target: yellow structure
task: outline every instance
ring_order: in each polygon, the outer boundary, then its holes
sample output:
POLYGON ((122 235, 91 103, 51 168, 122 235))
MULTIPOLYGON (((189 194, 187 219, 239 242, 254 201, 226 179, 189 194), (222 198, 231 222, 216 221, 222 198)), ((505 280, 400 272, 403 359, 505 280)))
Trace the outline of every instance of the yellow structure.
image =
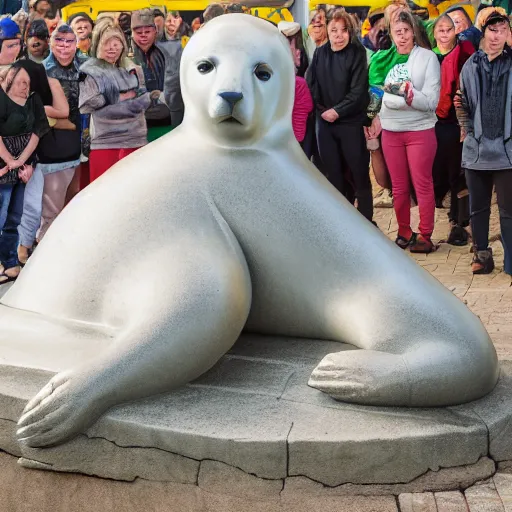
POLYGON ((428 0, 415 0, 415 4, 419 6, 428 10, 429 14, 429 18, 435 18, 437 17, 450 8, 457 5, 463 7, 468 14, 471 19, 474 20, 476 13, 475 9, 472 4, 468 1, 452 0, 446 0, 440 3, 436 6, 432 5, 428 0))
MULTIPOLYGON (((420 7, 427 10, 429 14, 429 18, 435 18, 444 12, 452 6, 459 5, 464 8, 472 20, 475 18, 475 10, 469 0, 446 0, 435 6, 428 0, 414 0, 414 3, 420 7)), ((368 7, 372 10, 380 8, 384 8, 392 2, 392 0, 329 0, 325 2, 328 5, 337 5, 345 7, 368 7)), ((317 4, 324 3, 317 0, 309 0, 309 11, 315 10, 317 4)), ((365 27, 366 31, 369 28, 365 27)))
MULTIPOLYGON (((79 12, 86 12, 94 21, 102 12, 129 12, 145 8, 158 8, 164 12, 173 11, 188 12, 186 11, 203 12, 212 1, 204 0, 79 0, 62 9, 63 19, 66 19, 73 14, 79 12)), ((251 1, 249 5, 251 14, 277 23, 281 21, 293 21, 293 17, 288 8, 286 2, 275 2, 279 4, 277 7, 267 6, 258 6, 258 2, 251 1)), ((242 5, 249 3, 241 1, 242 5)), ((261 4, 268 3, 262 0, 261 4)))

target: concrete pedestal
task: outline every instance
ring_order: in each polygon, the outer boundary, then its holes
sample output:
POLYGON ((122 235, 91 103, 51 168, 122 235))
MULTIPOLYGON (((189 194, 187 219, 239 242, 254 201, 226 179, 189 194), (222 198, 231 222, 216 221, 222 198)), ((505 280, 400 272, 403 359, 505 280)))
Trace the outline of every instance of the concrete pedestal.
MULTIPOLYGON (((320 359, 327 353, 351 347, 332 342, 284 339, 245 335, 215 367, 196 382, 174 392, 119 406, 111 410, 86 432, 67 444, 48 449, 30 449, 19 445, 15 438, 16 423, 26 402, 48 381, 52 374, 39 370, 0 366, 0 449, 19 458, 22 466, 59 472, 78 473, 127 482, 155 482, 163 491, 183 484, 185 488, 256 500, 303 496, 396 495, 401 493, 464 488, 495 473, 495 462, 512 459, 512 362, 504 362, 500 380, 495 390, 484 399, 461 406, 435 409, 377 408, 340 403, 307 386, 309 375, 320 359)), ((40 472, 17 468, 23 478, 40 478, 40 472)), ((106 485, 114 484, 105 480, 94 479, 106 485)))

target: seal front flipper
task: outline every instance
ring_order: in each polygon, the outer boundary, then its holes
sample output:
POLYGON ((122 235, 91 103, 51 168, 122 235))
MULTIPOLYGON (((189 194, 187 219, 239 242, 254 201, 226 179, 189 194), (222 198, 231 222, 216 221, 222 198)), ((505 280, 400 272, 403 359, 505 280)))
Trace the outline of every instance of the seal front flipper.
MULTIPOLYGON (((59 444, 86 430, 109 407, 124 402, 172 390, 195 379, 212 367, 235 343, 247 319, 251 302, 251 285, 246 262, 235 240, 227 238, 217 225, 213 231, 205 228, 203 232, 174 241, 170 251, 163 250, 150 262, 144 261, 145 279, 138 282, 136 293, 131 289, 131 299, 137 302, 137 307, 127 307, 131 317, 126 318, 126 326, 109 345, 92 360, 58 374, 29 402, 19 423, 18 438, 29 447, 41 447, 59 444), (165 268, 165 279, 159 270, 165 268), (154 268, 152 273, 147 273, 147 268, 154 268), (172 250, 179 246, 179 254, 172 250)), ((127 287, 133 287, 133 281, 127 281, 127 287)))

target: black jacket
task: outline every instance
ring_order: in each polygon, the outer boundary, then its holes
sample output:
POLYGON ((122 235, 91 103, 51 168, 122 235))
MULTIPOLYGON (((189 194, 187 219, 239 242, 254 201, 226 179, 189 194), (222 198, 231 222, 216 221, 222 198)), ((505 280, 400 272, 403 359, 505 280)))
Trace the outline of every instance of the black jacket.
POLYGON ((340 118, 335 123, 355 123, 359 122, 366 123, 367 119, 366 111, 370 100, 369 91, 367 58, 365 48, 358 42, 351 43, 341 51, 333 52, 329 42, 316 49, 311 63, 306 74, 306 78, 311 91, 316 108, 321 113, 334 107, 340 118))

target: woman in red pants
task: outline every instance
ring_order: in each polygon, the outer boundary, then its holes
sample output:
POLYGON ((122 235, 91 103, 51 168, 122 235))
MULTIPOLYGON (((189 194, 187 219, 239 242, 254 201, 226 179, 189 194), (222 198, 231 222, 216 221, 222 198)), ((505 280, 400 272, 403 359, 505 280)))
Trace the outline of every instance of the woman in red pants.
POLYGON ((370 85, 383 87, 384 93, 379 114, 374 120, 370 130, 372 138, 378 135, 378 130, 382 125, 382 147, 391 178, 395 212, 398 223, 398 235, 395 243, 402 249, 410 248, 411 252, 429 253, 435 249, 431 237, 434 227, 435 205, 432 171, 437 145, 435 127, 437 119, 436 114, 440 91, 440 67, 437 57, 432 51, 419 46, 421 39, 417 23, 410 13, 401 12, 391 22, 391 35, 395 44, 391 49, 377 52, 370 62, 369 77, 370 85), (415 190, 420 213, 419 234, 413 232, 410 225, 410 204, 411 182, 415 190))
POLYGON ((126 57, 127 47, 123 32, 112 19, 107 17, 99 21, 93 32, 91 50, 92 57, 79 69, 87 76, 80 86, 80 111, 84 114, 91 113, 91 150, 89 158, 90 176, 91 182, 99 177, 118 161, 147 143, 147 129, 144 113, 151 103, 150 94, 140 87, 137 69, 126 57))

